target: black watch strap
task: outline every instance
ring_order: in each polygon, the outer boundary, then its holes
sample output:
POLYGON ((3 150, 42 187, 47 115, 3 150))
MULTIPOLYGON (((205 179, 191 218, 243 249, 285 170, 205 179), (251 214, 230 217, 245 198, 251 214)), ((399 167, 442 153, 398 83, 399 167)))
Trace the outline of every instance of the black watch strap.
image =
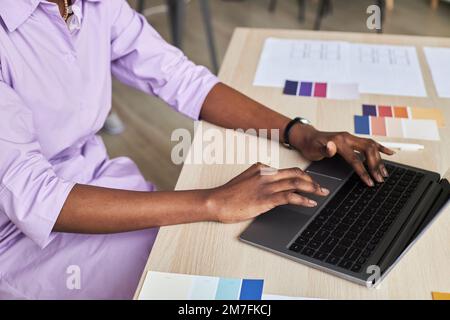
POLYGON ((290 142, 290 132, 294 125, 298 124, 309 125, 312 123, 307 119, 299 117, 296 117, 296 118, 290 121, 286 127, 284 133, 284 144, 287 148, 291 149, 293 148, 290 142))
POLYGON ((302 123, 300 117, 296 117, 288 123, 284 131, 284 144, 287 148, 292 149, 292 145, 290 143, 290 132, 294 125, 299 124, 297 123, 302 123))

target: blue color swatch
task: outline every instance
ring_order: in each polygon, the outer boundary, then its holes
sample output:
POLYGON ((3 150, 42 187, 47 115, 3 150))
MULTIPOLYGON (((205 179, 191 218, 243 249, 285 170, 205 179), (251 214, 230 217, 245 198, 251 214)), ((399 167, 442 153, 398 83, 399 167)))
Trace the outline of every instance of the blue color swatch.
POLYGON ((238 300, 242 281, 239 279, 220 278, 217 290, 215 299, 218 300, 238 300))
POLYGON ((363 115, 366 116, 377 116, 377 109, 375 105, 368 105, 364 104, 363 107, 363 115))
POLYGON ((239 300, 261 300, 263 289, 263 280, 257 280, 243 279, 242 283, 239 300))
POLYGON ((287 95, 297 95, 298 89, 298 85, 299 85, 298 81, 291 81, 287 80, 285 84, 284 90, 283 93, 287 95))
POLYGON ((370 118, 367 116, 355 116, 354 120, 355 126, 355 133, 358 134, 370 135, 370 118))
POLYGON ((312 95, 312 93, 313 83, 309 82, 301 82, 300 91, 299 95, 302 96, 311 97, 312 95))

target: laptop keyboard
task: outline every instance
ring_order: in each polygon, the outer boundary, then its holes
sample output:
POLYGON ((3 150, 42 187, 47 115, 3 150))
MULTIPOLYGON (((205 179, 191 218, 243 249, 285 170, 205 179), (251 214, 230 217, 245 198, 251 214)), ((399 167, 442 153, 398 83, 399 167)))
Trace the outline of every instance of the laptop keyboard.
POLYGON ((355 173, 344 185, 326 206, 310 223, 295 241, 290 245, 289 250, 312 258, 316 260, 340 267, 358 273, 371 256, 417 187, 424 175, 421 173, 390 165, 385 165, 390 175, 383 184, 377 184, 371 188, 365 185, 355 173))

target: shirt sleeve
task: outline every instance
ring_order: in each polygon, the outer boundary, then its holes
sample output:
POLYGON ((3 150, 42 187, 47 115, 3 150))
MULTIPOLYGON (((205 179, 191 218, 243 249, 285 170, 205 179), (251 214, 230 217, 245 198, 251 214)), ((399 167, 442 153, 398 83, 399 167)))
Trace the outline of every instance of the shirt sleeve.
POLYGON ((65 181, 56 175, 51 165, 42 154, 40 146, 35 133, 31 111, 25 105, 23 101, 7 83, 3 82, 0 75, 0 203, 0 213, 6 214, 9 219, 24 234, 31 239, 39 246, 43 248, 49 243, 54 236, 52 230, 66 199, 74 184, 73 182, 65 181))
POLYGON ((111 0, 112 29, 111 34, 111 46, 112 72, 114 76, 122 82, 150 94, 158 96, 178 111, 194 119, 198 119, 202 105, 207 95, 218 80, 210 71, 204 67, 195 65, 178 49, 164 41, 160 35, 150 26, 145 18, 130 7, 125 0, 111 0))

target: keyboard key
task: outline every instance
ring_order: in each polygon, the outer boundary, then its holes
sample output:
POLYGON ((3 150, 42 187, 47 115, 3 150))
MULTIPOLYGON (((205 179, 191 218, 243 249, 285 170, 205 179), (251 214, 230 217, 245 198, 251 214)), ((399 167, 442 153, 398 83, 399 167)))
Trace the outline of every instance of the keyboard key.
POLYGON ((361 255, 363 258, 369 258, 371 254, 372 251, 366 249, 366 250, 363 251, 361 255))
POLYGON ((345 233, 345 232, 337 229, 333 231, 331 235, 334 237, 339 238, 343 238, 343 237, 345 233))
POLYGON ((357 261, 356 263, 362 265, 367 261, 367 259, 363 257, 360 257, 357 261))
POLYGON ((319 251, 328 253, 332 251, 336 245, 338 241, 336 238, 331 237, 321 246, 319 251))
POLYGON ((328 220, 328 223, 330 223, 334 225, 337 225, 340 221, 341 220, 333 216, 328 220))
POLYGON ((346 256, 345 256, 348 260, 355 261, 360 256, 361 252, 361 250, 353 247, 348 250, 346 256))
POLYGON ((326 253, 324 253, 319 251, 319 252, 316 253, 313 257, 318 260, 322 261, 326 259, 325 258, 329 255, 326 253))
POLYGON ((321 246, 321 243, 313 240, 312 240, 308 243, 308 247, 316 250, 317 249, 321 246))
POLYGON ((350 231, 355 233, 358 234, 362 232, 363 228, 363 227, 357 225, 353 225, 350 229, 350 231))
POLYGON ((322 230, 317 233, 313 239, 315 241, 320 242, 324 242, 329 236, 330 234, 331 233, 325 230, 322 230))
POLYGON ((343 257, 345 254, 347 250, 347 248, 342 246, 338 246, 333 250, 332 255, 338 257, 343 257))
POLYGON ((301 251, 303 247, 298 245, 298 244, 295 243, 293 244, 289 247, 289 250, 296 252, 297 252, 297 253, 301 251))
POLYGON ((302 252, 303 255, 311 257, 315 254, 315 251, 313 249, 309 248, 305 248, 302 252))
POLYGON ((349 269, 351 268, 353 263, 351 261, 347 260, 343 260, 343 262, 342 260, 340 264, 339 262, 339 266, 345 269, 349 269))
POLYGON ((366 247, 367 243, 366 241, 358 240, 354 243, 354 247, 361 249, 364 249, 366 247))
POLYGON ((351 272, 352 271, 357 273, 361 271, 362 267, 361 265, 357 264, 356 264, 351 268, 351 272))
POLYGON ((344 223, 350 225, 352 225, 356 219, 352 217, 348 216, 341 221, 344 223))
POLYGON ((347 238, 352 240, 356 240, 356 239, 358 235, 359 234, 354 233, 356 232, 349 231, 345 236, 345 238, 347 238))
POLYGON ((323 227, 323 229, 329 231, 333 231, 335 228, 335 224, 327 222, 323 227))
POLYGON ((340 219, 344 217, 346 217, 344 216, 348 213, 346 212, 348 211, 339 210, 335 211, 335 212, 333 216, 340 219))
POLYGON ((301 236, 299 237, 295 240, 295 244, 296 243, 299 245, 306 245, 308 242, 310 240, 301 236))
POLYGON ((372 234, 367 233, 363 232, 359 237, 358 240, 362 241, 362 242, 366 243, 372 238, 372 234))
POLYGON ((349 239, 345 238, 344 238, 340 241, 339 245, 346 247, 350 247, 352 245, 353 241, 349 239))
POLYGON ((340 260, 341 259, 333 256, 329 256, 326 260, 326 262, 332 264, 332 265, 336 265, 340 260))
POLYGON ((302 237, 309 239, 314 235, 314 232, 310 230, 306 229, 304 232, 303 230, 302 237))

